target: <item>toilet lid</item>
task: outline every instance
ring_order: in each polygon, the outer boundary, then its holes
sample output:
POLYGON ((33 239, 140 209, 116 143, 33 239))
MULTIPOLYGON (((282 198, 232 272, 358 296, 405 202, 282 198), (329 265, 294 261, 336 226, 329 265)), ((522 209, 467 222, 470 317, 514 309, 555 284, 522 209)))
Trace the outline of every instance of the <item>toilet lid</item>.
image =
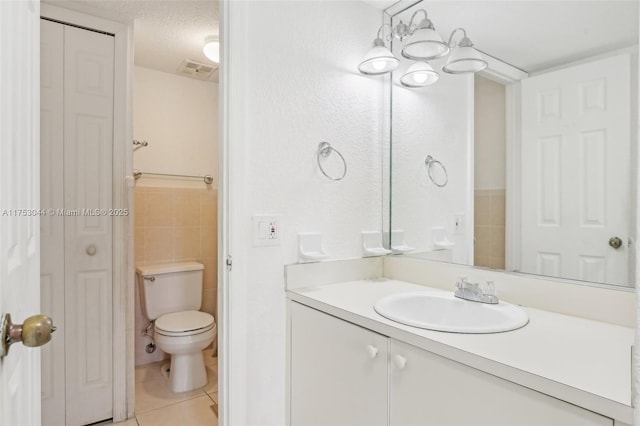
POLYGON ((212 326, 214 322, 213 316, 207 313, 198 311, 182 311, 163 315, 156 319, 155 324, 156 329, 159 330, 174 333, 181 333, 199 330, 205 328, 212 326))

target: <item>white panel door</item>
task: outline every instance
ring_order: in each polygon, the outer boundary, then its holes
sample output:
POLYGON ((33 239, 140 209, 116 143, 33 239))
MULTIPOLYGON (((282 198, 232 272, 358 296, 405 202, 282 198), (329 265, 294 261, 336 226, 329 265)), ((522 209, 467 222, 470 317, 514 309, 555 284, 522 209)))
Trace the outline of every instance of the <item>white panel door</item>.
POLYGON ((73 214, 64 219, 65 265, 66 421, 66 425, 83 425, 112 417, 113 396, 112 373, 112 221, 108 211, 112 206, 113 95, 114 61, 114 37, 69 26, 64 26, 64 208, 73 214))
POLYGON ((43 351, 42 365, 43 369, 42 384, 43 420, 44 425, 83 425, 112 417, 112 251, 111 220, 107 211, 112 205, 113 90, 114 37, 53 22, 41 20, 41 37, 41 201, 43 208, 56 213, 43 216, 41 223, 42 245, 41 282, 43 311, 59 318, 57 340, 43 351))
POLYGON ((534 76, 522 81, 521 224, 520 271, 524 272, 582 280, 628 285, 629 269, 629 253, 627 242, 629 237, 630 99, 630 60, 628 55, 620 55, 534 76), (613 237, 621 238, 623 245, 617 249, 610 246, 608 241, 613 237))
POLYGON ((296 303, 291 301, 290 418, 293 426, 312 425, 345 425, 354 426, 359 425, 374 426, 387 424, 387 356, 388 339, 381 335, 296 303))
POLYGON ((612 420, 576 406, 556 399, 407 344, 391 339, 390 360, 390 399, 389 410, 390 426, 442 426, 446 425, 485 426, 597 426, 613 426, 612 420))
MULTIPOLYGON (((40 313, 39 246, 39 216, 28 214, 39 207, 39 1, 26 0, 22 1, 0 1, 0 314, 10 313, 13 321, 20 324, 26 317, 40 313)), ((8 355, 0 361, 0 426, 35 425, 40 423, 41 416, 40 393, 40 349, 27 348, 19 343, 12 345, 8 355)))
MULTIPOLYGON (((64 216, 55 214, 42 215, 40 224, 41 236, 41 296, 42 312, 56 319, 56 338, 42 349, 42 425, 65 425, 65 339, 64 306, 64 216)), ((40 170, 41 198, 41 207, 47 211, 60 209, 64 207, 63 186, 63 102, 64 28, 62 24, 41 20, 41 70, 40 85, 41 89, 40 116, 41 136, 40 140, 41 158, 40 170)))

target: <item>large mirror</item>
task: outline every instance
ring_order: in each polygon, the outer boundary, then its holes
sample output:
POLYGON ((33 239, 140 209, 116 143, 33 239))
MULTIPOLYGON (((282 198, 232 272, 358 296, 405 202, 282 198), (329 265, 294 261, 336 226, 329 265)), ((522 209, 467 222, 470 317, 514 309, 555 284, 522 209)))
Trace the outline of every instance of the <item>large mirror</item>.
MULTIPOLYGON (((445 44, 454 30, 461 27, 489 66, 478 73, 451 74, 441 70, 456 50, 442 58, 427 61, 439 75, 436 82, 425 87, 407 87, 401 80, 417 62, 404 58, 401 51, 413 38, 388 40, 401 65, 391 75, 390 192, 389 245, 396 254, 601 284, 634 287, 635 258, 638 102, 638 1, 401 1, 386 10, 386 20, 392 27, 422 20, 424 9, 445 44)), ((454 33, 451 46, 461 43, 463 31, 454 33)))

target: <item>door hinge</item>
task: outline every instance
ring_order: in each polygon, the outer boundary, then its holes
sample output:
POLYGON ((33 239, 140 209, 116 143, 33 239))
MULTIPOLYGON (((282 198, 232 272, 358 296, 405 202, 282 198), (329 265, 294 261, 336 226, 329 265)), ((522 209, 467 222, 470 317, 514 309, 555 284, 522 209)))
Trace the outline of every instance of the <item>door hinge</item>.
POLYGON ((232 256, 230 255, 228 255, 226 261, 227 270, 230 271, 232 270, 232 265, 233 261, 232 260, 232 256))

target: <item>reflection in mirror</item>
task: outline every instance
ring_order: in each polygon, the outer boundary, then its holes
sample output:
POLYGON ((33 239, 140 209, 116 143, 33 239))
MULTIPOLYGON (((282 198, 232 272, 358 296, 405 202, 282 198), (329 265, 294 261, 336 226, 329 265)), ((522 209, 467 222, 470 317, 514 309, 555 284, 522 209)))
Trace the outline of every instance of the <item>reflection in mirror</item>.
POLYGON ((453 54, 426 61, 411 61, 401 51, 412 40, 391 40, 391 53, 402 60, 391 78, 390 194, 389 245, 397 254, 595 283, 633 287, 636 214, 638 83, 638 1, 450 1, 446 2, 402 1, 387 9, 389 25, 408 24, 419 9, 425 9, 433 26, 445 41, 454 30, 462 27, 489 66, 478 73, 451 74, 442 70, 453 54), (433 69, 438 74, 426 88, 409 86, 402 80, 416 68, 433 69))

